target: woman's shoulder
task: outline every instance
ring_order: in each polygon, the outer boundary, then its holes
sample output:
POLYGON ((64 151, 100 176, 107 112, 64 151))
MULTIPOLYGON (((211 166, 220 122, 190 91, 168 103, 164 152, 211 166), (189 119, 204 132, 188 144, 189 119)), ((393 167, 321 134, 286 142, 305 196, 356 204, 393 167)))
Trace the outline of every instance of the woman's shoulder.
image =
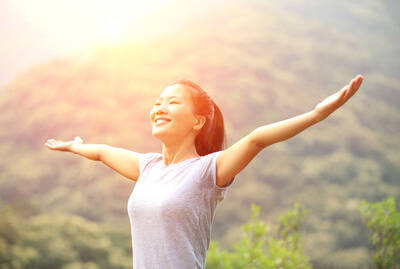
POLYGON ((216 151, 218 152, 213 152, 203 156, 201 156, 201 159, 205 160, 203 161, 209 160, 207 161, 215 160, 216 160, 216 159, 222 151, 216 151))
POLYGON ((143 154, 142 153, 142 158, 159 158, 161 157, 162 159, 162 154, 160 153, 152 152, 148 152, 143 154))
POLYGON ((162 161, 162 154, 158 153, 150 152, 143 154, 142 155, 139 161, 139 166, 140 170, 143 170, 145 167, 158 162, 162 161))

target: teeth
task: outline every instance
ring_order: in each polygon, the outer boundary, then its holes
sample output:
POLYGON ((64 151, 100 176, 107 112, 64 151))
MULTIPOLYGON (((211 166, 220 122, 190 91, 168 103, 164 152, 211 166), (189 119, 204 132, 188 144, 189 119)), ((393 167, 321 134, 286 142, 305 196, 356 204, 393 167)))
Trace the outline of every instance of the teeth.
POLYGON ((155 122, 155 124, 162 124, 167 122, 167 120, 163 119, 157 119, 155 122))

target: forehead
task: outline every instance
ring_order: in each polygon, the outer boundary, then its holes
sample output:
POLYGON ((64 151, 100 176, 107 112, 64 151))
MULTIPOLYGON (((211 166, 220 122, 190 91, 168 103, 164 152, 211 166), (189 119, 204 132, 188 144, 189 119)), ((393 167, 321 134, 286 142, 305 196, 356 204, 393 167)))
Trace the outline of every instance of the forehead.
POLYGON ((176 84, 174 85, 168 86, 168 87, 164 89, 159 97, 159 99, 165 99, 175 97, 182 99, 190 99, 191 97, 190 91, 188 90, 186 86, 178 84, 176 84))

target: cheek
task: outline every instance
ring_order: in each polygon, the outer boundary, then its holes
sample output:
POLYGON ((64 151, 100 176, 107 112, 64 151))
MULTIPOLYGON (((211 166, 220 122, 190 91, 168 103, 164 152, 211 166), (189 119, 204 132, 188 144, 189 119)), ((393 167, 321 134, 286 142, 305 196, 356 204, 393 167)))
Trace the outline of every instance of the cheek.
POLYGON ((152 108, 152 109, 149 114, 149 117, 150 121, 154 121, 153 120, 155 116, 155 108, 152 108))
POLYGON ((185 111, 185 113, 180 114, 180 122, 184 124, 185 126, 185 128, 189 128, 191 129, 195 123, 196 122, 196 118, 195 118, 194 114, 189 111, 185 111))

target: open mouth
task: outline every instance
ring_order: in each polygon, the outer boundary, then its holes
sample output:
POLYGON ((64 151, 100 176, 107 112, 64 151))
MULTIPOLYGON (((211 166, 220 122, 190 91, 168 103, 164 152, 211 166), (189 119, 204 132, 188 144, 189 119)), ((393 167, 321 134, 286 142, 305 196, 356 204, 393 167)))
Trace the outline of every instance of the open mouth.
POLYGON ((166 124, 170 122, 170 120, 165 118, 159 118, 155 120, 155 126, 158 126, 166 124))

